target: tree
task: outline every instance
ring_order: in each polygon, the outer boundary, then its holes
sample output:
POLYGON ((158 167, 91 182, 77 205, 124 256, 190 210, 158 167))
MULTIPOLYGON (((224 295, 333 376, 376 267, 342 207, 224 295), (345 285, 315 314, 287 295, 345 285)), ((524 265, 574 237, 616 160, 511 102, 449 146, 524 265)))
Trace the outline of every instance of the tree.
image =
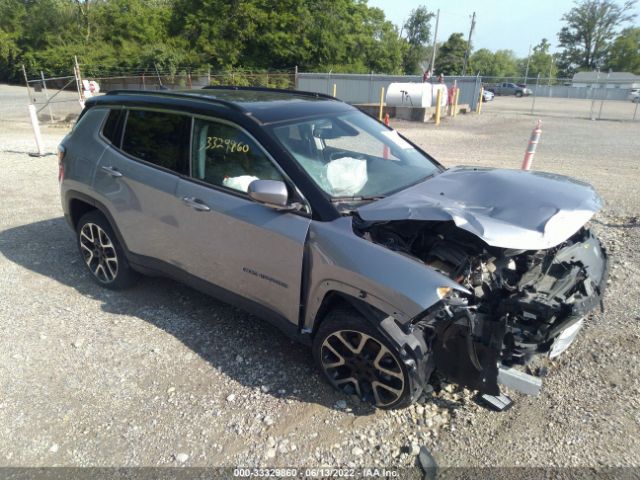
POLYGON ((583 0, 562 17, 565 25, 558 34, 559 45, 562 50, 560 58, 560 67, 569 74, 581 69, 591 70, 603 67, 611 42, 621 25, 634 19, 636 14, 630 13, 635 4, 635 0, 629 0, 620 5, 611 0, 583 0))
POLYGON ((469 63, 470 66, 469 71, 473 73, 478 73, 483 76, 488 77, 512 77, 518 75, 518 62, 512 50, 499 50, 494 53, 487 49, 480 49, 471 55, 469 63))
POLYGON ((462 72, 464 61, 465 53, 467 49, 468 42, 464 38, 464 33, 453 33, 439 48, 436 62, 438 66, 438 72, 433 72, 448 75, 460 75, 462 72))
POLYGON ((543 78, 549 77, 550 71, 552 78, 557 73, 556 60, 550 52, 551 45, 546 38, 542 38, 539 44, 533 47, 533 50, 529 58, 522 59, 520 63, 520 72, 523 76, 526 72, 528 78, 535 78, 539 75, 543 78), (529 64, 528 73, 526 68, 527 60, 529 64))
POLYGON ((422 65, 426 59, 426 54, 427 46, 430 41, 431 30, 430 21, 434 18, 434 14, 428 11, 424 5, 412 10, 408 19, 403 26, 403 30, 406 36, 407 48, 405 52, 403 63, 405 74, 418 74, 422 73, 422 65))
POLYGON ((635 27, 623 30, 619 36, 614 40, 609 53, 609 57, 606 62, 608 67, 615 71, 622 71, 631 72, 636 74, 640 74, 640 28, 635 27))

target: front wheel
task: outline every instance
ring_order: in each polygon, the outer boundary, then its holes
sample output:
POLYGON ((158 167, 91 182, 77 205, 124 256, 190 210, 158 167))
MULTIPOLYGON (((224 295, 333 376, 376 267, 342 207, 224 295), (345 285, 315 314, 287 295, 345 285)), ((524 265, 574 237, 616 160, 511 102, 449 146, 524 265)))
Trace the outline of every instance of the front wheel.
POLYGON ((315 360, 332 386, 347 395, 355 395, 362 400, 383 409, 397 409, 409 406, 417 395, 412 396, 415 387, 405 365, 400 359, 397 349, 360 315, 354 311, 347 309, 336 309, 328 314, 320 326, 314 338, 313 351, 315 360))
POLYGON ((78 246, 84 262, 92 277, 100 285, 107 288, 116 290, 125 288, 132 284, 135 279, 135 273, 130 267, 122 249, 111 226, 105 217, 98 211, 94 210, 83 215, 80 219, 77 226, 77 238, 78 246))
POLYGON ((517 97, 521 97, 523 96, 523 92, 516 92, 515 95, 517 97))

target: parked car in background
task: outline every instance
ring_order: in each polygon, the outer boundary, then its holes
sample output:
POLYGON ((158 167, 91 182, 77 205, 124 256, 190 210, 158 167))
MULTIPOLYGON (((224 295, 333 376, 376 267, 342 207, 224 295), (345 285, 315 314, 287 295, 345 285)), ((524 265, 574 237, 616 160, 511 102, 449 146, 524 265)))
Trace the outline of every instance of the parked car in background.
POLYGON ((636 88, 631 90, 628 96, 628 99, 632 102, 640 102, 640 88, 636 88))
POLYGON ((488 102, 493 100, 494 98, 494 93, 490 91, 486 90, 483 90, 483 102, 488 102))
POLYGON ((494 84, 489 84, 485 86, 486 90, 490 91, 496 95, 514 95, 517 97, 527 96, 533 94, 532 90, 526 87, 518 86, 520 85, 513 83, 504 82, 500 83, 494 84))
POLYGON ((347 104, 326 95, 307 92, 237 87, 211 87, 181 92, 117 91, 89 99, 78 121, 58 150, 62 207, 88 275, 104 288, 120 289, 132 284, 138 273, 169 276, 236 305, 276 325, 289 336, 310 346, 320 370, 334 388, 381 408, 404 408, 419 398, 423 390, 439 389, 444 382, 455 383, 497 397, 501 384, 528 393, 537 393, 542 381, 522 370, 538 354, 556 358, 572 343, 590 311, 600 305, 606 280, 607 254, 585 223, 602 207, 597 193, 587 183, 551 173, 476 167, 446 168, 396 131, 347 104))

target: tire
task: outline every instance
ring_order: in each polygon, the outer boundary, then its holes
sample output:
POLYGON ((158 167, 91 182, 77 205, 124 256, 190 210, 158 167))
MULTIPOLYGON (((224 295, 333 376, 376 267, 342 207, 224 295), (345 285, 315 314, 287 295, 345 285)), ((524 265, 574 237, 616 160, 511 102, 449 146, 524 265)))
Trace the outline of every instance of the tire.
POLYGON ((515 93, 516 98, 517 97, 521 97, 523 96, 523 92, 518 91, 518 92, 515 93))
POLYGON ((78 246, 83 261, 93 280, 101 286, 114 290, 124 289, 134 283, 137 274, 130 267, 123 250, 110 224, 103 214, 96 210, 87 213, 80 218, 76 227, 76 234, 78 246))
POLYGON ((314 359, 326 378, 333 387, 348 395, 356 395, 362 400, 382 409, 398 409, 408 407, 418 395, 411 396, 416 387, 405 365, 400 359, 397 349, 382 336, 380 332, 357 312, 346 308, 337 308, 329 313, 321 324, 314 337, 313 348, 314 359))

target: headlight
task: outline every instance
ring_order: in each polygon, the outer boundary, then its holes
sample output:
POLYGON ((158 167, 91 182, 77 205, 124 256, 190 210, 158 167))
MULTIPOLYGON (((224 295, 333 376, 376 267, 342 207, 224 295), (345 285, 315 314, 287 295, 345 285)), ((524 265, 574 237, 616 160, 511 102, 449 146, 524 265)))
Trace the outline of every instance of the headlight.
POLYGON ((449 287, 440 287, 436 289, 439 299, 442 299, 452 292, 452 289, 449 287))

